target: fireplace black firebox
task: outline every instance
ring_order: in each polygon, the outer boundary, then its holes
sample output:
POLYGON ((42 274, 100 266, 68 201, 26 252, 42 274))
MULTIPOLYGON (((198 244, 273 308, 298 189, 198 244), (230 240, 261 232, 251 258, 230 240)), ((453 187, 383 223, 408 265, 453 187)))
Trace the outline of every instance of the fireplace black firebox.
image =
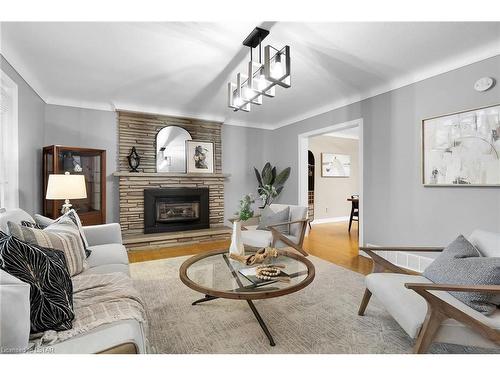
POLYGON ((208 188, 161 188, 157 189, 144 189, 144 233, 152 233, 204 229, 209 228, 209 192, 208 188))

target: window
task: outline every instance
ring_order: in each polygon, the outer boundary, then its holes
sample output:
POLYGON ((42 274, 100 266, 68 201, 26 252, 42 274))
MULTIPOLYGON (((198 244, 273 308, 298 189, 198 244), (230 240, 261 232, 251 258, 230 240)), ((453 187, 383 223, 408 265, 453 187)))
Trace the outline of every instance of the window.
POLYGON ((0 208, 17 208, 19 204, 18 179, 18 95, 17 85, 0 69, 0 208))

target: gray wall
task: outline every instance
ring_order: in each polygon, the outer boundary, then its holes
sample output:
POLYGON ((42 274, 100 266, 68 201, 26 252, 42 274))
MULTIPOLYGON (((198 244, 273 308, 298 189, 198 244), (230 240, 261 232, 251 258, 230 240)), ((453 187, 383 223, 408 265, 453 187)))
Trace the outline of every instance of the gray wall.
MULTIPOLYGON (((366 100, 319 115, 273 131, 227 126, 223 126, 223 171, 232 175, 226 184, 225 205, 226 218, 232 216, 242 194, 255 191, 256 185, 252 170, 253 165, 262 166, 268 159, 280 168, 292 166, 292 174, 279 200, 283 202, 296 203, 298 199, 297 152, 297 134, 359 118, 364 118, 364 206, 365 242, 379 244, 444 244, 460 233, 468 234, 475 228, 500 231, 500 188, 423 188, 420 179, 420 123, 423 118, 481 106, 500 103, 500 85, 485 93, 476 93, 471 86, 481 76, 491 76, 500 81, 500 55, 366 100)), ((41 203, 40 181, 41 167, 41 147, 50 143, 68 144, 108 149, 108 221, 118 221, 117 188, 110 174, 116 169, 116 126, 115 113, 59 106, 46 105, 2 57, 1 68, 19 85, 19 105, 20 207, 31 213, 40 211, 41 203)))
POLYGON ((293 171, 286 190, 279 200, 296 204, 298 200, 298 178, 297 174, 298 152, 298 134, 358 118, 364 119, 364 172, 363 176, 365 243, 388 244, 443 245, 447 243, 460 233, 468 234, 475 228, 500 231, 500 188, 435 187, 431 188, 421 186, 421 151, 420 130, 422 118, 500 103, 500 84, 483 94, 473 90, 473 84, 479 77, 490 76, 500 81, 500 55, 480 62, 317 116, 301 121, 273 132, 273 143, 287 144, 286 148, 272 149, 272 159, 282 167, 291 166, 293 171))
MULTIPOLYGON (((45 114, 45 125, 44 144, 55 144, 106 149, 107 153, 107 222, 119 222, 119 204, 118 179, 112 176, 113 172, 117 170, 117 124, 115 112, 84 109, 80 108, 54 105, 46 105, 45 114)), ((225 184, 225 219, 232 217, 238 205, 239 200, 243 194, 252 192, 256 195, 256 182, 252 166, 262 167, 266 160, 268 150, 267 143, 270 138, 270 131, 257 129, 231 126, 223 126, 222 131, 223 165, 223 172, 232 175, 225 184)))
MULTIPOLYGON (((260 170, 268 159, 270 147, 269 141, 271 137, 271 131, 258 129, 224 125, 222 128, 222 158, 223 172, 231 175, 225 184, 224 195, 225 219, 233 217, 238 208, 239 201, 244 194, 251 193, 257 198, 257 183, 253 168, 255 166, 260 170)), ((255 208, 261 201, 256 201, 255 208)))
POLYGON ((315 157, 315 175, 314 198, 314 220, 322 219, 341 218, 346 218, 350 215, 351 207, 351 202, 347 201, 348 197, 359 193, 359 141, 356 139, 352 139, 328 136, 317 136, 309 138, 309 149, 315 157), (351 157, 350 174, 348 177, 337 177, 335 178, 322 176, 322 153, 330 153, 348 155, 351 157))
POLYGON ((119 207, 118 178, 111 176, 113 172, 117 171, 117 125, 116 112, 95 110, 64 106, 53 105, 47 104, 45 110, 45 124, 44 145, 53 145, 51 144, 79 147, 84 147, 102 149, 106 149, 106 199, 107 197, 106 218, 107 222, 119 222, 119 207))
POLYGON ((41 212, 42 196, 40 180, 42 175, 41 168, 41 149, 43 145, 44 131, 44 119, 45 103, 6 60, 1 54, 0 56, 0 63, 2 71, 18 85, 18 127, 19 149, 19 206, 31 214, 41 212))

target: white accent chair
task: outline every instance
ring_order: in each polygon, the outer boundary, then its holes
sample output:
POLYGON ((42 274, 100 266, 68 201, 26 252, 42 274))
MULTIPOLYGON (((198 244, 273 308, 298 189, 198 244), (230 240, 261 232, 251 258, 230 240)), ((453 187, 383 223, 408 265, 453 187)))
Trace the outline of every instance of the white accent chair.
MULTIPOLYGON (((146 340, 142 324, 132 318, 102 325, 85 333, 77 335, 69 339, 41 349, 46 352, 70 354, 103 353, 146 353, 146 340)), ((29 284, 25 283, 0 269, 0 353, 21 353, 29 350, 30 317, 29 284)), ((121 228, 118 223, 89 226, 84 226, 83 229, 92 253, 87 259, 90 267, 81 274, 101 274, 119 272, 129 275, 129 263, 126 249, 122 244, 121 228)), ((29 214, 19 208, 13 210, 0 210, 0 228, 4 233, 8 233, 7 222, 11 221, 20 224, 21 220, 35 222, 29 214)), ((49 218, 46 224, 50 224, 49 218)))
MULTIPOLYGON (((358 313, 362 317, 372 294, 378 300, 412 339, 416 339, 414 347, 414 353, 425 353, 433 342, 447 343, 486 348, 499 348, 500 342, 500 307, 492 315, 486 316, 461 302, 448 292, 453 291, 473 292, 478 291, 496 294, 495 301, 500 306, 500 285, 460 285, 436 284, 418 273, 394 265, 381 256, 378 252, 402 251, 417 252, 439 252, 444 248, 406 247, 359 247, 374 259, 373 272, 365 277, 366 289, 358 313)), ((500 233, 493 233, 480 230, 475 230, 468 239, 479 251, 484 257, 500 257, 500 233)))
POLYGON ((303 248, 303 243, 308 223, 307 213, 309 208, 303 206, 279 204, 272 204, 268 207, 275 212, 279 212, 289 207, 290 211, 289 219, 285 222, 269 226, 269 230, 265 230, 257 229, 257 226, 244 226, 242 233, 243 244, 254 247, 267 247, 271 246, 277 248, 292 247, 306 257, 308 254, 303 248), (275 227, 288 225, 289 231, 288 235, 281 233, 275 227))

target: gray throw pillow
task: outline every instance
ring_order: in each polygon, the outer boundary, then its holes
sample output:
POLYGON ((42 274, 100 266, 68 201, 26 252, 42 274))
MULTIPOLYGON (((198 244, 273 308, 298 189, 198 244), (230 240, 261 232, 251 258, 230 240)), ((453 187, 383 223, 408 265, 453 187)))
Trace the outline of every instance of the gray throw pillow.
MULTIPOLYGON (((423 276, 435 283, 442 284, 475 285, 500 285, 500 258, 496 257, 483 257, 475 247, 462 235, 461 235, 446 247, 443 251, 424 271, 423 276)), ((450 292, 453 296, 472 308, 486 315, 493 313, 497 308, 494 302, 494 294, 475 292, 450 292)))
MULTIPOLYGON (((261 215, 261 219, 259 224, 257 228, 259 230, 270 230, 269 225, 272 225, 287 222, 289 221, 290 209, 287 207, 281 211, 275 213, 268 205, 263 211, 261 215)), ((284 234, 289 235, 289 225, 283 225, 275 227, 278 231, 284 234)))

